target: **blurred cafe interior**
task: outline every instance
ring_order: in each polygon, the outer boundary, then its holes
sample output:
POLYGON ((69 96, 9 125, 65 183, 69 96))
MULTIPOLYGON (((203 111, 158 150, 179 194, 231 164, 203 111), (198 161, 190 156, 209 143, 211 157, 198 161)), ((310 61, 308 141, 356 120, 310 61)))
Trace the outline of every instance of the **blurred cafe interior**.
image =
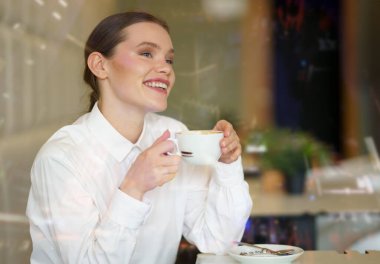
MULTIPOLYGON (((247 242, 295 245, 307 250, 359 251, 380 250, 380 160, 378 152, 380 145, 380 57, 380 1, 374 0, 161 0, 0 0, 0 263, 28 263, 32 247, 25 210, 30 184, 30 169, 37 151, 55 130, 72 122, 87 110, 89 90, 82 80, 84 43, 93 27, 103 18, 113 13, 128 10, 141 10, 150 12, 168 21, 176 55, 175 63, 176 83, 165 114, 180 120, 192 129, 211 129, 217 119, 228 119, 239 133, 244 151, 242 157, 246 179, 249 184, 253 202, 253 208, 242 239, 247 242)), ((178 250, 178 263, 193 263, 197 249, 183 241, 178 250)))

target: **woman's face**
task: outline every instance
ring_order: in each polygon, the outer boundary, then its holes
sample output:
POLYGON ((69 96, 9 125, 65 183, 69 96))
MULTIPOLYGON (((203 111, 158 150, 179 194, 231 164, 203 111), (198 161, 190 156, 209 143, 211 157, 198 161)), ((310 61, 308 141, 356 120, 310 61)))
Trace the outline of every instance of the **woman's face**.
POLYGON ((167 107, 167 98, 174 84, 175 76, 172 65, 174 57, 174 51, 170 36, 164 28, 157 24, 148 22, 142 22, 131 25, 124 29, 127 39, 116 46, 112 57, 106 60, 105 68, 107 72, 107 77, 101 91, 101 105, 107 104, 113 107, 126 107, 130 110, 144 113, 149 112, 157 112, 164 111, 167 107))

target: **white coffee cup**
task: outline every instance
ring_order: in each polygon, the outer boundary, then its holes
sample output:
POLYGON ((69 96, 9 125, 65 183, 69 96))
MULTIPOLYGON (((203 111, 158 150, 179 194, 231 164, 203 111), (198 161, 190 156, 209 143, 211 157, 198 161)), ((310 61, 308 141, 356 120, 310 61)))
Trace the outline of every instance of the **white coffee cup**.
POLYGON ((196 165, 213 165, 220 159, 221 153, 220 142, 224 135, 222 131, 208 130, 191 130, 187 131, 177 132, 175 135, 175 139, 171 138, 169 139, 176 144, 176 153, 170 153, 173 154, 180 155, 187 162, 196 165))

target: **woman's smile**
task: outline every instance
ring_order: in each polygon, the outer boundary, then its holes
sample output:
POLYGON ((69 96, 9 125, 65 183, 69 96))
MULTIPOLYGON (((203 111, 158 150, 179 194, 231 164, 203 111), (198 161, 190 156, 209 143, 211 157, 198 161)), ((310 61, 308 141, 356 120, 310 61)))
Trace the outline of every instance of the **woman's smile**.
POLYGON ((170 86, 170 82, 166 80, 158 78, 154 79, 150 79, 144 82, 144 85, 160 93, 162 93, 166 95, 168 94, 168 87, 170 86))

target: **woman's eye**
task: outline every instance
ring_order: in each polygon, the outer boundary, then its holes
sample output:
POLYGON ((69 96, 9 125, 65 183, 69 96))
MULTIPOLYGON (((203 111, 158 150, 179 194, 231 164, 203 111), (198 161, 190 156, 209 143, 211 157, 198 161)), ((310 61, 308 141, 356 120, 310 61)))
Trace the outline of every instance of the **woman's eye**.
POLYGON ((167 63, 171 65, 175 62, 174 61, 173 59, 166 59, 166 63, 167 63))
POLYGON ((150 58, 152 58, 153 57, 151 53, 149 52, 142 52, 140 55, 150 58))

